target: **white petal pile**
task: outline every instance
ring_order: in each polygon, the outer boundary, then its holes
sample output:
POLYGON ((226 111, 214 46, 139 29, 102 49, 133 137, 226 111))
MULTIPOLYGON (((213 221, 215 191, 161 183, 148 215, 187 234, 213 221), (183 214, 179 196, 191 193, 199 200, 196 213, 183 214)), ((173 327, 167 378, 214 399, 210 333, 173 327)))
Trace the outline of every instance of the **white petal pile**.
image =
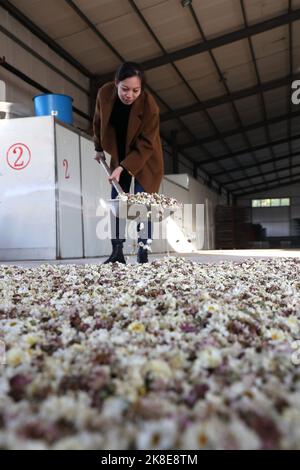
POLYGON ((148 206, 158 206, 162 208, 179 208, 182 204, 178 202, 175 198, 166 196, 162 194, 141 192, 142 193, 133 194, 119 195, 118 198, 122 200, 127 201, 129 205, 140 204, 148 206))
POLYGON ((0 265, 0 339, 6 344, 6 364, 1 366, 0 389, 0 448, 8 449, 300 449, 300 350, 294 348, 299 344, 300 298, 300 261, 295 259, 250 260, 241 264, 226 262, 216 265, 200 264, 172 256, 144 265, 43 265, 30 269, 0 265))

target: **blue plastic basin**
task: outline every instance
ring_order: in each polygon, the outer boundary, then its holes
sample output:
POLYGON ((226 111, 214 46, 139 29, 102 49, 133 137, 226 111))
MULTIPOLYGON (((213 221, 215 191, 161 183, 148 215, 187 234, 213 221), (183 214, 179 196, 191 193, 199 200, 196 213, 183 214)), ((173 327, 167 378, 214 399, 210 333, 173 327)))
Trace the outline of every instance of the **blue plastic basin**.
POLYGON ((61 94, 45 94, 41 95, 38 95, 33 98, 34 102, 35 116, 42 116, 51 115, 68 124, 73 125, 73 116, 72 103, 73 99, 69 96, 61 94))

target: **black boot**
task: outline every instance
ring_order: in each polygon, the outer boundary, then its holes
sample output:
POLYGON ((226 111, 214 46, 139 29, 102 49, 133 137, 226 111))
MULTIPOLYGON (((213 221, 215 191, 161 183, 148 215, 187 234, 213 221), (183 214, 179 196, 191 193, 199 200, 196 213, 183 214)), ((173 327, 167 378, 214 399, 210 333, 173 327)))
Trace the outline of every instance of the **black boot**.
POLYGON ((148 250, 143 246, 139 246, 137 256, 137 262, 141 264, 146 263, 148 263, 148 250))
POLYGON ((126 264, 126 262, 123 253, 123 244, 115 244, 117 245, 113 245, 113 250, 111 255, 110 256, 103 264, 119 262, 120 263, 126 264))

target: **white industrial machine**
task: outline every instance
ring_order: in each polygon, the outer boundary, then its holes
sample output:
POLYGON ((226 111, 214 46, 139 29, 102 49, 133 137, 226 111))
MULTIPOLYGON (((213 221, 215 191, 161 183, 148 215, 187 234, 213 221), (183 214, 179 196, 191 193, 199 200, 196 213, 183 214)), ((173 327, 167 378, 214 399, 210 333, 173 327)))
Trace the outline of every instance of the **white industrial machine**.
MULTIPOLYGON (((73 127, 58 121, 53 116, 0 119, 0 260, 34 260, 69 259, 106 256, 111 253, 109 208, 107 202, 111 197, 111 188, 106 175, 94 158, 95 154, 93 141, 91 137, 73 127)), ((196 229, 197 237, 191 240, 190 233, 195 230, 190 218, 185 216, 183 221, 176 224, 173 220, 169 221, 167 231, 162 234, 156 231, 152 246, 153 252, 162 253, 170 251, 187 252, 203 247, 203 225, 196 229)), ((184 175, 167 175, 162 181, 160 192, 173 197, 185 204, 197 204, 200 183, 184 175)), ((136 252, 135 237, 135 221, 131 221, 130 235, 124 247, 124 252, 129 254, 136 252)), ((109 154, 107 160, 109 165, 109 154)))
POLYGON ((108 191, 110 186, 100 174, 97 163, 93 160, 94 148, 91 138, 60 122, 49 116, 0 120, 0 260, 80 258, 87 256, 100 256, 106 254, 105 246, 96 236, 96 200, 100 198, 106 185, 108 191), (88 210, 91 204, 93 210, 88 210), (82 191, 84 187, 84 199, 82 191), (85 211, 83 216, 83 206, 85 211))

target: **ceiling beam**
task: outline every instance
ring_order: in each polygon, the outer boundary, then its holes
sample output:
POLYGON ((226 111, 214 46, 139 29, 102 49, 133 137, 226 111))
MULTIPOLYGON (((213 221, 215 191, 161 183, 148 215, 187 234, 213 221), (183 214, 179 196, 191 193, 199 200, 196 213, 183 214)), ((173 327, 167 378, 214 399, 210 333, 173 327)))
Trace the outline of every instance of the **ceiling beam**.
POLYGON ((93 32, 110 50, 112 52, 116 55, 121 62, 125 60, 99 30, 92 22, 83 12, 73 1, 74 0, 64 0, 69 6, 93 32))
POLYGON ((16 36, 10 31, 5 28, 0 24, 0 32, 4 34, 34 57, 63 78, 88 96, 89 96, 89 92, 78 83, 65 73, 59 68, 54 65, 37 52, 16 36))
POLYGON ((7 0, 0 0, 0 7, 4 8, 9 14, 17 20, 32 33, 45 43, 55 52, 62 58, 65 60, 81 73, 89 78, 92 76, 91 72, 88 70, 80 63, 70 54, 40 28, 10 2, 7 0))
MULTIPOLYGON (((212 39, 206 40, 194 45, 145 61, 142 64, 144 71, 158 67, 199 54, 221 47, 270 30, 282 26, 300 19, 300 8, 293 11, 255 24, 217 37, 212 39)), ((98 77, 98 83, 101 84, 112 78, 113 73, 108 73, 98 77)))
MULTIPOLYGON (((272 174, 277 172, 279 173, 283 171, 288 171, 286 170, 298 168, 300 167, 300 163, 299 163, 292 165, 291 166, 289 162, 287 167, 280 167, 276 170, 277 169, 273 169, 268 171, 263 172, 264 176, 272 174)), ((236 179, 236 180, 224 183, 223 181, 222 185, 224 186, 227 186, 244 181, 251 179, 249 178, 254 179, 260 177, 261 177, 261 173, 260 173, 253 175, 249 175, 248 178, 246 177, 236 179)))
MULTIPOLYGON (((252 188, 252 191, 250 192, 255 192, 257 187, 260 186, 265 185, 266 187, 266 183, 268 186, 269 184, 278 182, 291 177, 290 175, 289 175, 285 177, 281 177, 270 180, 266 182, 255 184, 257 185, 253 185, 245 186, 244 189, 252 188)), ((240 188, 234 190, 230 190, 234 193, 235 193, 238 191, 240 191, 240 188)), ((295 177, 300 176, 300 173, 295 173, 297 174, 291 175, 295 177)), ((269 189, 268 187, 264 189, 269 189)))
MULTIPOLYGON (((229 96, 231 92, 224 75, 221 69, 215 56, 214 51, 210 50, 209 49, 208 54, 215 69, 217 73, 219 82, 221 83, 224 89, 225 93, 229 96)), ((194 9, 192 3, 189 7, 189 9, 203 41, 207 41, 205 33, 201 25, 200 19, 198 17, 194 9)), ((234 120, 240 128, 242 126, 242 122, 239 111, 237 107, 235 102, 231 101, 231 107, 232 111, 234 120)), ((205 115, 210 121, 214 127, 215 133, 219 133, 219 130, 207 109, 204 110, 205 115)), ((224 139, 220 139, 222 144, 224 148, 227 153, 232 153, 232 150, 228 142, 224 139)), ((249 149, 252 147, 251 143, 247 134, 243 133, 242 135, 246 145, 249 149)), ((225 167, 220 160, 218 163, 224 173, 232 179, 230 172, 229 173, 225 167)), ((256 155, 253 152, 252 155, 253 159, 258 163, 256 155)), ((196 94, 196 101, 199 103, 203 103, 201 102, 196 94)), ((248 174, 243 170, 245 177, 248 174)), ((239 165, 238 159, 235 164, 239 165)))
MULTIPOLYGON (((293 158, 291 157, 296 157, 300 156, 300 152, 292 152, 281 156, 275 159, 276 163, 283 160, 293 158)), ((270 159, 259 161, 259 166, 261 166, 272 163, 274 158, 270 158, 270 159)), ((246 170, 254 168, 257 168, 257 162, 253 164, 243 165, 243 168, 246 170)), ((210 173, 213 178, 216 178, 220 176, 223 176, 225 174, 222 172, 218 172, 214 173, 210 173)), ((241 171, 242 170, 238 167, 229 170, 231 174, 237 172, 241 171)))
MULTIPOLYGON (((228 159, 250 153, 250 150, 246 148, 235 152, 233 152, 230 154, 224 154, 212 159, 203 160, 199 161, 199 164, 203 165, 218 162, 219 160, 223 160, 228 159)), ((297 134, 297 135, 280 139, 275 141, 275 140, 271 142, 271 146, 275 146, 283 144, 290 142, 288 141, 299 140, 300 138, 300 134, 297 134)), ((265 143, 267 144, 261 144, 254 147, 253 146, 251 150, 255 152, 270 147, 270 143, 265 143)))
MULTIPOLYGON (((248 37, 248 43, 250 50, 251 55, 256 77, 257 83, 259 86, 262 83, 259 70, 254 48, 253 41, 252 37, 248 37)), ((263 115, 263 119, 266 123, 267 119, 267 113, 266 102, 265 97, 263 92, 260 92, 259 96, 260 98, 261 107, 263 115)), ((246 6, 245 8, 244 0, 240 0, 240 4, 244 21, 245 28, 249 26, 247 15, 246 6)), ((278 176, 276 169, 276 165, 274 162, 276 158, 274 151, 272 146, 270 145, 269 150, 272 156, 273 160, 273 165, 276 175, 278 176)), ((266 124, 264 128, 267 141, 270 144, 271 140, 269 127, 266 124)), ((261 171, 259 164, 258 167, 258 168, 265 181, 264 175, 261 171)), ((256 163, 259 163, 254 153, 256 163)))
POLYGON ((260 192, 266 192, 266 191, 275 189, 288 186, 292 184, 295 184, 300 183, 300 178, 298 178, 298 179, 285 182, 285 183, 276 184, 267 188, 257 189, 256 191, 256 189, 246 192, 235 194, 235 198, 243 197, 249 195, 253 195, 260 192))
POLYGON ((228 95, 227 94, 204 101, 201 104, 197 103, 168 112, 161 115, 161 123, 175 118, 194 113, 207 109, 215 107, 235 101, 257 95, 259 93, 270 91, 287 85, 291 85, 292 81, 300 79, 300 73, 295 73, 297 74, 288 75, 284 77, 270 81, 255 85, 255 86, 243 89, 232 93, 228 95))
POLYGON ((266 125, 270 125, 280 123, 300 116, 300 111, 293 111, 295 112, 290 112, 286 114, 280 115, 270 119, 256 122, 252 124, 221 133, 212 135, 200 140, 200 139, 180 146, 181 149, 191 148, 196 146, 200 144, 205 144, 217 141, 220 137, 225 138, 234 136, 239 134, 243 132, 246 132, 258 129, 266 125))

